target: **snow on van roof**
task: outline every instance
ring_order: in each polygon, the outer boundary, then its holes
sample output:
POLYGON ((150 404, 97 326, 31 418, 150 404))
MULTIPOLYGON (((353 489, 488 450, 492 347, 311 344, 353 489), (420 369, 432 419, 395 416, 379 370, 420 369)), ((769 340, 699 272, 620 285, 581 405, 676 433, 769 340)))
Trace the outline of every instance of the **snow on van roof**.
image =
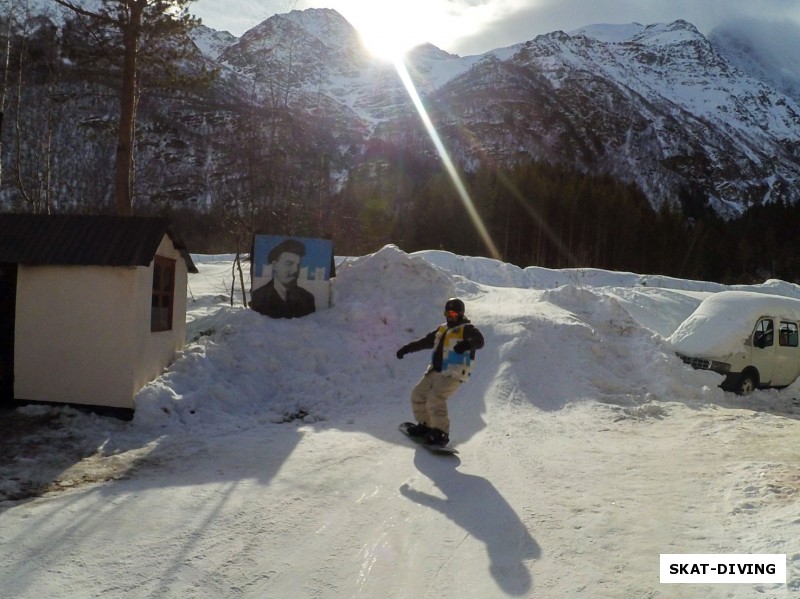
POLYGON ((725 356, 741 350, 742 345, 752 332, 757 319, 762 316, 800 320, 800 300, 788 297, 745 291, 723 291, 714 294, 705 299, 689 317, 666 339, 675 351, 688 356, 713 358, 725 356))

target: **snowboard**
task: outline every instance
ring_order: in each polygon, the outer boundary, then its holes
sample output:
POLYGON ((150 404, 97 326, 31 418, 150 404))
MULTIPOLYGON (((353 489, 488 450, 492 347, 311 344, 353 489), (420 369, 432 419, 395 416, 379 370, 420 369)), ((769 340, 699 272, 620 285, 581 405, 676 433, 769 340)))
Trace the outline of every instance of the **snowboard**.
POLYGON ((413 423, 405 422, 400 424, 398 428, 404 435, 419 445, 426 448, 433 453, 442 454, 448 454, 453 455, 458 454, 458 450, 448 445, 443 447, 441 446, 427 444, 419 437, 410 435, 407 428, 413 423))

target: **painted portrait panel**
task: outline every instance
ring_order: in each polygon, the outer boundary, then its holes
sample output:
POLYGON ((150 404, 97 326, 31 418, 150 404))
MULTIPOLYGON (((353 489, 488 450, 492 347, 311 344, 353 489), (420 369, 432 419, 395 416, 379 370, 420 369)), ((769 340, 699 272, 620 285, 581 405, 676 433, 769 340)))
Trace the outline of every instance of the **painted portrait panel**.
POLYGON ((251 308, 272 318, 293 318, 305 316, 318 310, 328 308, 330 303, 330 281, 333 265, 333 248, 330 240, 272 235, 256 235, 254 239, 251 280, 251 308))

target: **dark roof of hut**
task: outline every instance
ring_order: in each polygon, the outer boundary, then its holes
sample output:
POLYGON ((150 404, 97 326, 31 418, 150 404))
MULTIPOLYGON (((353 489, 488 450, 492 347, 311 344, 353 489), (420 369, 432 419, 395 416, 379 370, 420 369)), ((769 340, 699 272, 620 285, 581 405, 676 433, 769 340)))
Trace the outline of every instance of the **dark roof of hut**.
POLYGON ((165 234, 169 237, 186 262, 189 272, 198 272, 185 245, 172 227, 169 219, 158 217, 136 217, 80 215, 50 215, 3 213, 0 217, 0 263, 14 263, 33 266, 46 265, 146 266, 151 263, 165 234))

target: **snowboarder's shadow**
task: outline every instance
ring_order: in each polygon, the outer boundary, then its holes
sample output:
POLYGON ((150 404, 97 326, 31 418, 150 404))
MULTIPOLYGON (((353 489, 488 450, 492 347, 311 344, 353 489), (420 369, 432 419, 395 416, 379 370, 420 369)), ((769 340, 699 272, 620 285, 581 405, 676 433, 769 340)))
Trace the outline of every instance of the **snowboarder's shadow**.
POLYGON ((446 498, 435 496, 411 488, 407 483, 400 488, 401 495, 419 504, 439 511, 466 531, 471 536, 485 543, 490 562, 490 571, 496 582, 507 594, 521 596, 528 594, 532 586, 532 576, 525 561, 540 558, 541 549, 514 510, 491 483, 484 478, 459 472, 455 467, 461 462, 456 458, 430 455, 426 450, 418 450, 415 457, 415 464, 418 470, 432 480, 446 498))

